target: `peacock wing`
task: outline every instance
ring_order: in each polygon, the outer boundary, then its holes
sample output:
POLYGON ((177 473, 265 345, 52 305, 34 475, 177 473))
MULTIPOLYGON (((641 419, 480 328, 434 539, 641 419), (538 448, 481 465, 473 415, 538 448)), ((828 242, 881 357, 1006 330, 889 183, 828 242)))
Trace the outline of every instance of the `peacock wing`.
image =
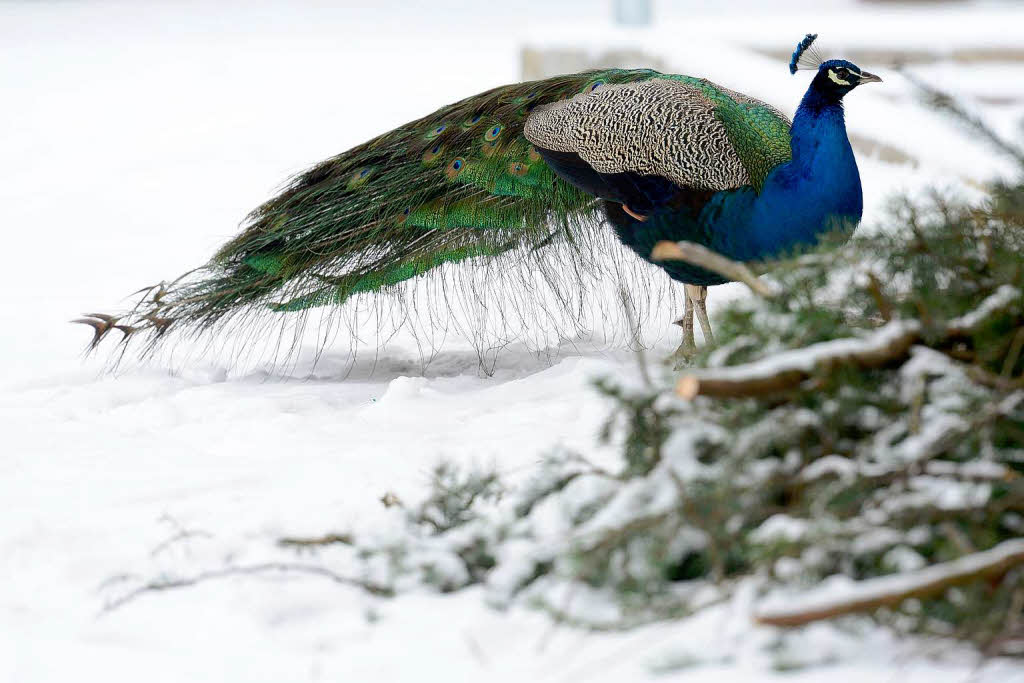
POLYGON ((790 159, 790 121, 771 106, 703 79, 677 75, 655 74, 652 78, 625 83, 609 83, 571 98, 537 107, 529 117, 524 128, 525 137, 539 148, 576 154, 601 174, 627 173, 663 177, 683 188, 717 191, 752 185, 759 191, 770 169, 790 159))

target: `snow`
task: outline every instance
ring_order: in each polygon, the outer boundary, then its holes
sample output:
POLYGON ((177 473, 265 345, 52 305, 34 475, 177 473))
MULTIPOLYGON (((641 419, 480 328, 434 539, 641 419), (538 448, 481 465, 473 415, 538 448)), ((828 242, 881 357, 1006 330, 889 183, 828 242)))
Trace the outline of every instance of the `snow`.
MULTIPOLYGON (((88 333, 65 322, 82 313, 119 307, 130 291, 200 264, 251 208, 304 166, 465 95, 517 79, 521 44, 632 43, 639 33, 577 26, 591 3, 511 3, 472 11, 452 0, 419 7, 393 2, 360 5, 307 1, 301 3, 237 2, 7 2, 0 5, 0 221, 6 238, 0 312, 0 495, 7 505, 0 529, 0 681, 351 681, 570 680, 807 681, 905 681, 1024 680, 1021 666, 997 661, 976 670, 974 658, 959 650, 937 660, 875 628, 853 635, 825 626, 791 636, 752 626, 753 589, 694 617, 620 633, 591 633, 553 625, 543 613, 514 605, 495 611, 480 587, 445 596, 417 590, 389 600, 312 576, 275 572, 221 579, 142 597, 111 612, 101 611, 112 589, 161 565, 172 576, 277 558, 277 538, 356 530, 387 536, 396 512, 380 503, 385 493, 410 502, 424 497, 430 469, 441 459, 495 466, 506 475, 528 477, 544 454, 559 446, 586 453, 593 462, 614 463, 615 452, 594 439, 609 407, 590 386, 595 376, 634 373, 634 354, 582 342, 549 356, 513 344, 499 355, 491 376, 481 375, 475 350, 453 338, 425 370, 413 340, 400 336, 384 352, 328 349, 314 369, 309 351, 288 368, 238 367, 187 353, 174 364, 126 365, 114 376, 79 355, 88 333), (804 670, 782 672, 814 651, 804 670), (540 16, 558 31, 535 27, 540 16)), ((898 78, 849 105, 850 128, 912 151, 916 165, 862 158, 868 221, 877 220, 890 191, 919 192, 931 182, 962 189, 1007 169, 984 146, 913 104, 898 78)), ((792 109, 804 85, 775 60, 748 52, 745 45, 788 45, 805 30, 806 16, 781 16, 748 2, 745 25, 712 14, 691 18, 699 3, 665 4, 664 22, 691 17, 685 33, 667 23, 653 44, 678 71, 700 73, 792 109)), ((833 2, 819 20, 842 44, 911 42, 952 46, 1019 45, 1020 10, 1002 5, 945 10, 920 31, 923 8, 880 11, 851 2, 833 2)), ((984 71, 988 84, 1020 83, 1021 66, 1010 64, 984 71)), ((713 293, 712 306, 745 293, 734 286, 713 293)), ((312 564, 332 557, 326 550, 295 558, 312 564)), ((970 77, 959 63, 942 72, 950 79, 970 77)), ((982 111, 1008 122, 1007 108, 992 105, 982 111)), ((795 1, 793 14, 813 5, 795 1)))
POLYGON ((750 535, 753 541, 766 544, 775 541, 784 541, 795 542, 805 537, 808 533, 808 521, 794 518, 784 514, 778 513, 770 517, 755 531, 750 535))
POLYGON ((818 459, 803 468, 800 473, 800 477, 803 481, 811 482, 829 475, 835 475, 840 478, 851 478, 855 476, 858 470, 858 464, 848 458, 837 455, 830 455, 818 459))
POLYGON ((1018 301, 1021 297, 1021 291, 1009 285, 1002 285, 991 295, 982 301, 976 309, 965 315, 950 321, 949 326, 954 329, 971 330, 993 313, 1018 301))

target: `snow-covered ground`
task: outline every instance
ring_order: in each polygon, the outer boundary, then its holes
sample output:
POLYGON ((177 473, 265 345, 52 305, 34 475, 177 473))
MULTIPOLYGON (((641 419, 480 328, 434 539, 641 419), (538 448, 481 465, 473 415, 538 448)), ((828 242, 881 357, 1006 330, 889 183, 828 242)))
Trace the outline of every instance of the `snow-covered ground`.
MULTIPOLYGON (((883 632, 845 634, 825 625, 807 630, 790 658, 817 666, 779 674, 766 650, 774 632, 750 627, 751 605, 742 599, 692 620, 650 626, 627 634, 592 634, 553 625, 542 615, 519 608, 493 612, 475 589, 446 597, 417 592, 388 601, 313 577, 238 577, 144 598, 102 614, 111 581, 164 563, 195 571, 268 554, 278 537, 373 528, 383 515, 382 494, 416 501, 438 459, 495 464, 505 473, 525 472, 556 444, 610 459, 594 438, 608 408, 589 386, 598 374, 632 372, 630 352, 583 344, 553 356, 514 346, 500 355, 493 376, 482 376, 470 344, 453 338, 424 372, 413 342, 401 336, 378 355, 368 348, 352 366, 347 351, 328 351, 312 371, 308 356, 286 369, 235 367, 204 359, 103 373, 100 361, 79 357, 89 331, 65 323, 81 313, 116 308, 130 291, 200 264, 291 172, 474 91, 517 80, 522 45, 642 45, 677 71, 703 75, 792 111, 807 81, 752 48, 785 49, 809 29, 852 49, 915 46, 1024 48, 1024 12, 1002 3, 956 3, 889 10, 852 2, 793 2, 785 13, 744 2, 744 22, 694 2, 662 3, 656 29, 621 31, 608 27, 604 5, 531 1, 492 8, 448 1, 414 9, 398 1, 348 7, 309 0, 299 3, 0 2, 0 218, 5 244, 0 295, 0 500, 0 681, 477 680, 639 681, 699 660, 674 675, 687 680, 990 681, 1024 680, 1024 668, 1000 661, 979 669, 966 653, 935 654, 927 644, 897 642, 883 632)), ((916 106, 903 80, 883 65, 861 64, 887 81, 852 94, 847 108, 851 132, 904 151, 913 161, 899 165, 862 157, 868 223, 878 218, 889 193, 938 186, 962 192, 1006 167, 966 133, 916 106)), ((942 87, 976 96, 1010 96, 977 105, 1006 134, 1024 114, 1024 64, 943 61, 920 67, 942 87)))

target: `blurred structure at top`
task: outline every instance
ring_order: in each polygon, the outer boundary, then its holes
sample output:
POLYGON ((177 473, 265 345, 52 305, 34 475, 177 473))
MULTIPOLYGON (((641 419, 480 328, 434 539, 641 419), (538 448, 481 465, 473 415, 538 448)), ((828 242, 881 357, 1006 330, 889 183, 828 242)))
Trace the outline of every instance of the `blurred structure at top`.
POLYGON ((652 24, 651 0, 615 0, 614 7, 615 19, 618 24, 632 26, 646 26, 652 24))
MULTIPOLYGON (((640 48, 624 47, 595 51, 589 48, 548 46, 543 48, 523 47, 521 54, 521 72, 523 80, 539 79, 562 73, 570 73, 599 68, 652 68, 663 70, 665 65, 662 59, 640 48)), ((615 24, 625 27, 647 27, 652 25, 652 0, 613 0, 613 18, 615 24)))

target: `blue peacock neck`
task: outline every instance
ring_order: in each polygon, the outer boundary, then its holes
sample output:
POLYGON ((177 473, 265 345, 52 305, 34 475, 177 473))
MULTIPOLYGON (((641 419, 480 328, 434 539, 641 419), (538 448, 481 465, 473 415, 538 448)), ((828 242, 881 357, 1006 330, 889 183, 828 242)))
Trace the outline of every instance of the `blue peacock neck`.
POLYGON ((775 168, 768 176, 760 194, 749 190, 737 210, 722 224, 711 227, 713 247, 738 260, 758 260, 781 255, 796 248, 815 244, 821 236, 840 226, 855 225, 861 218, 863 206, 861 184, 856 162, 847 134, 841 98, 821 88, 816 79, 808 89, 794 117, 791 132, 792 161, 775 168))
POLYGON ((791 164, 797 167, 810 170, 820 158, 819 150, 827 155, 834 156, 850 148, 845 125, 845 118, 841 99, 830 93, 822 92, 815 81, 807 90, 795 114, 791 131, 791 148, 793 156, 791 164))

